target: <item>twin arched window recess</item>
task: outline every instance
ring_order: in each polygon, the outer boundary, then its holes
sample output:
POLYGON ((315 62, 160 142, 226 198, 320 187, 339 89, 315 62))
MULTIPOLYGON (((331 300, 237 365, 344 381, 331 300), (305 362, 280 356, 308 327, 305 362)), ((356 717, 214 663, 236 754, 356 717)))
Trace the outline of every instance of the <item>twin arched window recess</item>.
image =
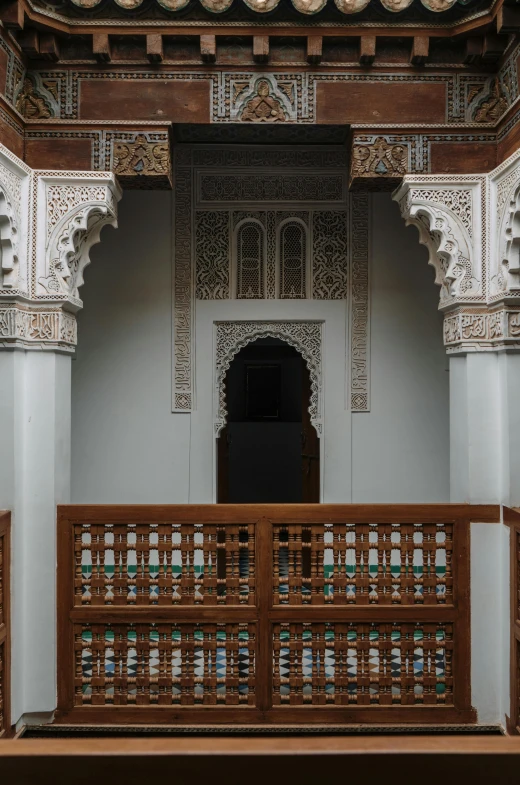
MULTIPOLYGON (((303 299, 307 297, 308 274, 307 269, 308 246, 307 227, 300 219, 289 218, 281 223, 277 231, 276 257, 277 296, 282 299, 303 299)), ((265 298, 266 239, 264 226, 257 219, 245 219, 237 226, 235 238, 236 278, 236 299, 261 299, 265 298)))
POLYGON ((265 295, 265 229, 259 221, 246 219, 239 224, 236 233, 236 295, 238 299, 262 299, 265 295))
POLYGON ((279 298, 284 299, 305 299, 307 295, 307 233, 305 225, 297 219, 289 219, 281 224, 279 231, 278 253, 279 287, 279 298))

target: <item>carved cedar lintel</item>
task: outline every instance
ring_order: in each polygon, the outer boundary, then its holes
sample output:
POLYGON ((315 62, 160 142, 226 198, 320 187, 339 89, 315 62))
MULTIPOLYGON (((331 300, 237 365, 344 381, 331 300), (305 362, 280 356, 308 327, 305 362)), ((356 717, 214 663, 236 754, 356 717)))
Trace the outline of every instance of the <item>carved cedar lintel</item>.
POLYGON ((167 132, 128 132, 121 138, 114 137, 111 141, 111 169, 117 176, 123 188, 144 189, 172 189, 172 170, 169 138, 167 132))
POLYGON ((354 135, 351 154, 350 177, 350 186, 352 190, 394 190, 409 170, 410 146, 407 142, 396 141, 388 136, 362 135, 354 135))

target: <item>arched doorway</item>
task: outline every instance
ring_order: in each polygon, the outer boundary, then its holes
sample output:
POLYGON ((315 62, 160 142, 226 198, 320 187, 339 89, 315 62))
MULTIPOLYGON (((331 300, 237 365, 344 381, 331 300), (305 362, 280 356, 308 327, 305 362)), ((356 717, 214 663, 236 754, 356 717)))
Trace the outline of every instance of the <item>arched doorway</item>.
POLYGON ((217 502, 222 503, 311 503, 320 501, 320 478, 319 439, 309 415, 311 388, 310 373, 302 356, 296 349, 280 339, 268 337, 251 342, 237 353, 230 365, 225 378, 227 421, 218 438, 217 489, 217 502))

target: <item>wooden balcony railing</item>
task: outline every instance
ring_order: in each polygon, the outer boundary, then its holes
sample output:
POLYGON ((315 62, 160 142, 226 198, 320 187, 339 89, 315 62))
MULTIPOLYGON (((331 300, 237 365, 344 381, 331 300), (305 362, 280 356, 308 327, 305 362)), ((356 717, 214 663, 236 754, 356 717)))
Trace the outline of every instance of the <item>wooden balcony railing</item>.
POLYGON ((10 513, 0 511, 0 738, 8 733, 11 725, 10 710, 10 574, 10 513))
POLYGON ((496 521, 498 508, 462 505, 193 505, 185 506, 60 506, 58 514, 58 721, 85 723, 350 723, 435 723, 475 721, 470 695, 469 521, 496 521))
POLYGON ((520 734, 520 513, 516 510, 504 506, 504 523, 510 527, 510 608, 511 630, 510 661, 510 699, 511 703, 509 725, 509 733, 520 734))

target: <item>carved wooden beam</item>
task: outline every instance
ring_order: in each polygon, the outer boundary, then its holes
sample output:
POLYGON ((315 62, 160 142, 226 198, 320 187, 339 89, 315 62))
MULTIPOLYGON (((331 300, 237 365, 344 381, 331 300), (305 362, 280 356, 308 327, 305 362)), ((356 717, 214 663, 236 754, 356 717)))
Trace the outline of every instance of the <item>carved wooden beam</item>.
POLYGON ((382 135, 376 135, 360 133, 354 133, 352 139, 350 174, 349 185, 352 190, 371 190, 384 191, 393 190, 397 187, 408 170, 408 149, 406 145, 399 142, 389 141, 389 137, 382 135))
POLYGON ((361 36, 360 43, 359 62, 364 65, 370 65, 374 62, 376 51, 376 36, 361 36))
POLYGON ((481 62, 483 51, 483 39, 476 37, 469 37, 466 41, 466 45, 465 64, 475 64, 481 62))
POLYGON ((118 139, 116 135, 111 140, 110 158, 112 171, 116 174, 122 186, 129 189, 172 189, 172 180, 170 138, 168 131, 154 130, 133 132, 129 140, 127 132, 124 138, 118 139))
POLYGON ((147 35, 146 40, 147 58, 152 63, 160 63, 163 59, 163 37, 159 34, 154 35, 147 35))
POLYGON ((487 34, 484 39, 482 58, 485 61, 489 62, 498 60, 504 52, 507 46, 509 40, 507 35, 487 34))
POLYGON ((200 35, 200 47, 201 57, 204 62, 212 63, 216 61, 216 35, 200 35))
POLYGON ((60 56, 59 43, 57 37, 51 33, 40 33, 40 58, 54 62, 58 61, 60 56))
POLYGON ((253 60, 260 63, 268 61, 269 57, 269 36, 253 36, 253 60))
POLYGON ((520 31, 520 9, 516 6, 502 5, 499 9, 497 15, 497 32, 500 34, 505 34, 516 33, 520 31))
POLYGON ((429 38, 424 36, 415 36, 413 40, 410 62, 415 65, 422 65, 427 61, 429 53, 429 38))
POLYGON ((97 60, 101 62, 111 62, 111 48, 108 34, 102 33, 97 33, 93 35, 93 53, 97 60))
POLYGON ((24 54, 31 58, 38 58, 40 46, 39 39, 39 34, 37 30, 33 29, 25 29, 19 33, 17 39, 21 49, 24 54))
POLYGON ((322 36, 307 36, 307 61, 310 63, 319 64, 322 58, 322 44, 323 40, 322 36))
POLYGON ((15 30, 23 30, 25 21, 25 8, 23 3, 18 0, 9 0, 6 2, 1 13, 2 22, 7 29, 15 30))

